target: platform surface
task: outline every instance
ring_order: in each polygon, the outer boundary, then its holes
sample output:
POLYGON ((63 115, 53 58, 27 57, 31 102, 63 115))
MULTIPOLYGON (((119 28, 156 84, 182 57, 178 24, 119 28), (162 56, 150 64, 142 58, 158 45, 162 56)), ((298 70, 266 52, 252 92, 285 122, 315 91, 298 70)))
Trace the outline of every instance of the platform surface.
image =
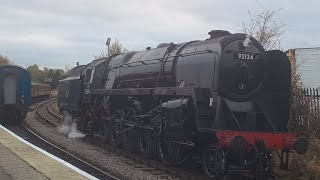
POLYGON ((18 137, 4 127, 0 125, 0 180, 5 179, 12 180, 26 180, 24 179, 41 180, 54 179, 58 180, 73 179, 77 180, 92 179, 97 179, 92 176, 88 174, 66 162, 50 154, 18 137))
POLYGON ((0 170, 0 179, 3 180, 12 180, 11 176, 5 172, 1 167, 0 170))

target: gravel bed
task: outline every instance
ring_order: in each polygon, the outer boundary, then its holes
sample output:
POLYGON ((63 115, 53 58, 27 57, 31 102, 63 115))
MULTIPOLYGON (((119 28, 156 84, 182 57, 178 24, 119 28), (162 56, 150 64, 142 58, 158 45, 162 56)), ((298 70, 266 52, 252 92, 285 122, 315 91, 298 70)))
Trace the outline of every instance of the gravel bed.
POLYGON ((142 164, 133 160, 129 158, 124 157, 113 152, 109 152, 105 149, 101 147, 95 146, 83 140, 79 139, 70 139, 65 135, 58 133, 58 129, 49 125, 45 122, 35 117, 35 112, 30 112, 24 122, 32 129, 41 135, 48 140, 52 142, 56 142, 56 145, 80 157, 82 157, 87 161, 94 164, 104 170, 117 177, 121 177, 121 179, 146 179, 150 180, 161 179, 179 179, 178 177, 170 176, 161 170, 149 171, 150 167, 146 164, 142 164))
POLYGON ((57 106, 57 102, 55 101, 56 102, 52 104, 50 108, 55 114, 59 114, 59 108, 57 106))

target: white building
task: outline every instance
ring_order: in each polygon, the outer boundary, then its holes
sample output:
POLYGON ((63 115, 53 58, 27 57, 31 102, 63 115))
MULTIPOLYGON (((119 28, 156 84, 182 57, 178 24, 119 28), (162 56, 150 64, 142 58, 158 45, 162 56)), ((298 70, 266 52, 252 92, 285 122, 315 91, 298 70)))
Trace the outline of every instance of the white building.
POLYGON ((292 63, 296 65, 296 71, 300 77, 300 79, 303 84, 306 88, 320 88, 320 47, 315 47, 317 48, 303 48, 289 49, 288 54, 292 63))

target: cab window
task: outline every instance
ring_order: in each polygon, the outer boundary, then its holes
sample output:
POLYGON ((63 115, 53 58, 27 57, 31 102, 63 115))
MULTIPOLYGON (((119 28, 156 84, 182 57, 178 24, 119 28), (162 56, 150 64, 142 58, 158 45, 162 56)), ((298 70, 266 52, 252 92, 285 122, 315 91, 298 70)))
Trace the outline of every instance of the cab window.
POLYGON ((92 82, 90 82, 91 78, 93 69, 87 69, 86 72, 85 79, 85 83, 87 83, 87 84, 92 82))

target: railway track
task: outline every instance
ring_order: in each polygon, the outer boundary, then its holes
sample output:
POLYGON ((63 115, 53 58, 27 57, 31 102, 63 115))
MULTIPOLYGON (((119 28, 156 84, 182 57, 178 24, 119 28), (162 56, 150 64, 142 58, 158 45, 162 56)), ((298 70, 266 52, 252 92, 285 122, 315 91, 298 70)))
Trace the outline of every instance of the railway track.
MULTIPOLYGON (((48 149, 51 149, 53 148, 60 152, 59 154, 63 154, 62 156, 66 158, 69 162, 71 161, 75 165, 84 170, 95 175, 100 179, 120 180, 120 179, 101 169, 81 158, 61 148, 57 145, 47 140, 43 137, 32 130, 24 123, 22 123, 23 128, 24 128, 34 136, 51 148, 48 149)), ((50 113, 49 109, 51 108, 49 108, 54 102, 55 104, 55 99, 51 99, 49 100, 44 102, 38 105, 35 110, 36 114, 49 123, 53 125, 57 126, 59 121, 55 120, 51 117, 47 117, 43 112, 43 108, 46 108, 50 113), (46 107, 45 105, 47 104, 50 103, 50 106, 46 107)), ((57 119, 58 119, 58 115, 55 116, 53 112, 51 112, 51 115, 57 119)))
MULTIPOLYGON (((119 148, 114 147, 108 144, 102 146, 109 151, 115 152, 117 154, 130 159, 126 163, 136 168, 140 168, 144 171, 148 172, 152 174, 159 175, 165 179, 172 179, 169 177, 175 177, 178 179, 186 179, 190 180, 197 179, 207 179, 207 177, 203 175, 199 172, 189 172, 192 171, 188 168, 178 168, 171 166, 166 166, 161 163, 157 161, 142 158, 141 156, 131 153, 119 148)), ((59 126, 61 122, 62 117, 57 114, 51 109, 53 104, 56 102, 55 99, 51 99, 40 104, 35 110, 37 115, 50 124, 54 126, 59 126)), ((89 136, 88 140, 95 145, 101 146, 100 142, 89 136)))
POLYGON ((57 101, 56 100, 52 100, 54 101, 48 105, 50 106, 47 107, 48 112, 55 117, 59 119, 63 118, 58 114, 56 114, 52 109, 54 108, 52 107, 55 103, 56 104, 57 101))
POLYGON ((54 104, 56 99, 54 98, 49 100, 48 100, 41 103, 35 108, 35 113, 39 116, 44 120, 49 123, 55 126, 57 126, 59 125, 61 121, 61 117, 53 112, 52 111, 50 108, 52 104, 54 104), (48 104, 50 105, 47 105, 48 104), (47 113, 48 112, 50 113, 47 113))

